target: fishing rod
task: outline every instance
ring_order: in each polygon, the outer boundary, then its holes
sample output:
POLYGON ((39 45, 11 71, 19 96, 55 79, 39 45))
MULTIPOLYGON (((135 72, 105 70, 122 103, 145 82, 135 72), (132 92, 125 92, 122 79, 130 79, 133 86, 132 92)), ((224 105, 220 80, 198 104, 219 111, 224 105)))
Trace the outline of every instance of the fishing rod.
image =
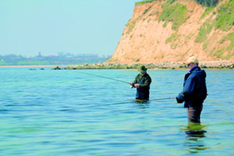
POLYGON ((129 82, 121 80, 108 77, 100 75, 94 74, 83 72, 80 71, 80 72, 85 74, 94 76, 103 78, 108 79, 115 81, 121 82, 127 84, 125 83, 129 84, 129 82))
MULTIPOLYGON (((121 80, 108 77, 100 75, 94 74, 83 72, 80 71, 81 73, 94 76, 103 78, 108 79, 115 81, 121 82, 127 84, 125 83, 129 84, 129 82, 121 80)), ((157 101, 171 99, 176 99, 176 97, 168 97, 164 98, 160 98, 149 100, 150 101, 157 101)), ((131 101, 132 102, 128 102, 114 103, 116 104, 131 103, 133 102, 131 101)), ((148 102, 146 101, 142 100, 144 101, 142 102, 148 102)), ((134 101, 137 102, 139 101, 134 101)), ((139 103, 141 103, 140 101, 139 103)))
POLYGON ((157 101, 169 99, 176 99, 176 97, 169 97, 165 98, 161 98, 149 100, 152 101, 157 101))

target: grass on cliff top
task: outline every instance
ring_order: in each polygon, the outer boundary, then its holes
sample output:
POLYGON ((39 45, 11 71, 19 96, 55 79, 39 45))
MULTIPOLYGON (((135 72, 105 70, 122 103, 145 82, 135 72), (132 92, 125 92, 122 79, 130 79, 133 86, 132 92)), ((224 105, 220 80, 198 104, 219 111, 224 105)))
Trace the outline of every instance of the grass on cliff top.
POLYGON ((181 25, 186 21, 188 17, 187 12, 187 7, 185 5, 179 4, 172 5, 168 3, 166 3, 162 5, 163 9, 163 10, 158 20, 160 21, 164 21, 165 22, 164 26, 166 26, 168 22, 173 22, 172 29, 177 31, 180 26, 181 25))
MULTIPOLYGON (((135 4, 149 3, 156 1, 163 1, 161 0, 144 0, 142 1, 136 2, 135 4)), ((167 3, 171 4, 176 1, 174 0, 167 0, 167 1, 167 3)), ((166 0, 163 0, 165 1, 166 1, 166 0)))
POLYGON ((135 4, 150 3, 154 1, 160 1, 158 0, 144 0, 142 1, 136 2, 135 4))
POLYGON ((219 0, 195 0, 196 3, 197 1, 197 3, 202 5, 203 6, 210 7, 214 7, 218 4, 219 0))
MULTIPOLYGON (((194 0, 195 2, 202 5, 202 6, 211 7, 215 7, 218 3, 219 0, 194 0)), ((145 0, 141 1, 135 3, 137 4, 146 3, 150 3, 154 1, 167 1, 165 0, 145 0)), ((171 4, 177 0, 166 0, 168 1, 166 2, 171 4)), ((232 1, 234 0, 229 0, 232 1)))

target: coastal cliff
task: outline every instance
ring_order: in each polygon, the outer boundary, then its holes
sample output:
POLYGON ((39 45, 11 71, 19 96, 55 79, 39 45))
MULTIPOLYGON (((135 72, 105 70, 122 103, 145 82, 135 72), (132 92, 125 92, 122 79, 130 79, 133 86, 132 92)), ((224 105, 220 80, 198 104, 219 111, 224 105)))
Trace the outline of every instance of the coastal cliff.
POLYGON ((199 4, 192 0, 177 0, 173 1, 169 0, 154 0, 156 1, 141 3, 136 3, 134 9, 132 18, 128 22, 122 34, 121 38, 113 55, 106 63, 162 63, 166 61, 173 62, 181 62, 193 55, 197 57, 201 61, 234 61, 234 0, 225 0, 221 1, 214 7, 206 7, 199 4))

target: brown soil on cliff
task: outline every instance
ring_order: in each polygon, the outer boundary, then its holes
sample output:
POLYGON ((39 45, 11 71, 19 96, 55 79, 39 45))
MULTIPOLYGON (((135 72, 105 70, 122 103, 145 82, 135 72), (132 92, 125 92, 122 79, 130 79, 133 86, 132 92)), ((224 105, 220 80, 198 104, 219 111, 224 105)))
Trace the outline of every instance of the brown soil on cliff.
POLYGON ((222 47, 227 47, 230 45, 230 41, 220 42, 225 35, 234 32, 234 27, 228 31, 223 31, 220 29, 212 29, 207 35, 205 41, 201 42, 196 42, 197 36, 198 36, 202 25, 206 24, 209 25, 216 16, 214 12, 217 10, 216 8, 202 19, 201 17, 206 8, 196 3, 192 0, 178 0, 172 5, 181 4, 186 6, 186 20, 177 29, 173 29, 173 23, 169 21, 166 25, 164 21, 160 21, 158 20, 163 10, 162 6, 166 1, 157 1, 150 3, 136 4, 134 9, 133 16, 129 21, 125 28, 119 43, 111 59, 106 62, 109 63, 161 63, 166 61, 179 62, 184 60, 191 56, 196 56, 201 61, 224 61, 222 60, 234 61, 234 57, 233 56, 227 59, 224 59, 213 53, 221 49, 224 55, 232 54, 234 49, 227 51, 222 47))

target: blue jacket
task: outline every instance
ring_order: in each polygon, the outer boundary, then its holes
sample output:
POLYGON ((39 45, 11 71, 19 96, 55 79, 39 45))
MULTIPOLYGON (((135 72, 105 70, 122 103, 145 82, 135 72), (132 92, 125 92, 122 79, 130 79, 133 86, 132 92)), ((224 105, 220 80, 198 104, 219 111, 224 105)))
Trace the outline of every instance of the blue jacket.
POLYGON ((206 73, 205 71, 200 69, 201 68, 197 66, 190 70, 190 73, 187 73, 184 78, 183 90, 177 97, 177 102, 181 103, 184 102, 184 107, 198 107, 202 106, 203 102, 206 98, 207 94, 206 79, 206 73))

